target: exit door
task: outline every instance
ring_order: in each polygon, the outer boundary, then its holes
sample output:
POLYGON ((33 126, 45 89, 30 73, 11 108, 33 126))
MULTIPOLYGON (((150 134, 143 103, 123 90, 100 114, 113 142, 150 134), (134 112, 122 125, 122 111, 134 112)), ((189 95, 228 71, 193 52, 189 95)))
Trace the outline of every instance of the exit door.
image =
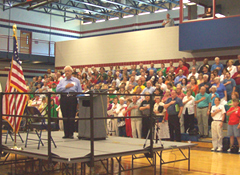
POLYGON ((31 48, 32 38, 32 34, 31 32, 21 31, 20 36, 20 53, 31 54, 31 48))

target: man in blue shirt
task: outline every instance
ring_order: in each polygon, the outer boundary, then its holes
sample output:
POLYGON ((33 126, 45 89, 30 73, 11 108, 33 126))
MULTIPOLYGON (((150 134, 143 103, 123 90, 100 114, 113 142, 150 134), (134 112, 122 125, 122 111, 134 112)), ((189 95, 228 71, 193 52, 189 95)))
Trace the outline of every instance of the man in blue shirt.
POLYGON ((212 65, 211 70, 212 71, 216 69, 218 70, 218 75, 220 76, 222 73, 224 67, 223 66, 220 62, 220 61, 219 57, 216 57, 215 60, 215 64, 212 65))
POLYGON ((149 94, 153 94, 153 92, 154 92, 156 88, 152 86, 152 85, 151 81, 147 81, 147 84, 146 82, 147 87, 145 87, 141 93, 141 94, 145 94, 147 91, 149 94))
POLYGON ((232 91, 233 92, 235 92, 236 87, 236 83, 234 79, 232 79, 230 73, 228 72, 227 71, 225 75, 226 77, 223 81, 224 86, 226 87, 227 95, 227 100, 228 102, 231 98, 232 91))
POLYGON ((175 135, 176 141, 181 142, 180 122, 179 120, 181 116, 183 108, 183 104, 181 99, 177 97, 177 93, 176 90, 172 90, 171 95, 171 97, 167 99, 167 100, 165 103, 164 108, 167 109, 168 115, 168 121, 170 136, 170 140, 173 141, 174 141, 174 133, 175 131, 175 135))
POLYGON ((182 79, 187 78, 185 77, 187 76, 183 75, 183 71, 181 68, 178 73, 178 76, 175 78, 174 83, 175 86, 180 83, 181 83, 182 79))
MULTIPOLYGON (((73 70, 71 66, 67 66, 64 68, 65 74, 65 78, 61 79, 56 89, 57 92, 68 92, 66 93, 73 92, 82 92, 82 90, 80 82, 78 79, 72 76, 73 70)), ((77 105, 77 100, 76 96, 69 94, 63 94, 62 96, 61 94, 60 104, 63 117, 64 118, 70 119, 71 118, 75 118, 77 105)), ((64 134, 63 138, 69 138, 73 139, 74 125, 74 120, 63 120, 64 128, 64 134)))
POLYGON ((211 88, 211 93, 209 94, 211 98, 211 105, 214 106, 215 106, 215 98, 217 98, 218 97, 219 99, 219 94, 215 91, 217 91, 217 88, 214 84, 211 88))
POLYGON ((210 95, 206 93, 206 89, 203 85, 200 90, 200 93, 196 95, 195 100, 196 107, 198 124, 199 131, 201 136, 205 138, 208 137, 208 117, 210 113, 211 105, 211 99, 210 95))
POLYGON ((154 67, 154 63, 151 63, 151 67, 147 69, 148 71, 153 70, 154 70, 154 73, 158 72, 157 71, 156 67, 155 69, 154 67))

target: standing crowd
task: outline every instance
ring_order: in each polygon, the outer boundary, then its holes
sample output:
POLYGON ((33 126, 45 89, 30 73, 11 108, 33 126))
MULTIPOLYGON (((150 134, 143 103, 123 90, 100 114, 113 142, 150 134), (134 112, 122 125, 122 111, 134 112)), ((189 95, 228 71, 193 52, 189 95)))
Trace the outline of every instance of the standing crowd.
MULTIPOLYGON (((107 124, 108 134, 112 135, 139 138, 145 138, 152 135, 148 132, 152 125, 150 121, 150 114, 154 115, 156 133, 160 133, 160 138, 167 138, 171 140, 181 141, 181 133, 189 133, 194 130, 198 130, 201 137, 205 138, 209 136, 209 126, 211 126, 213 151, 222 151, 223 128, 223 122, 228 122, 228 134, 230 137, 230 146, 233 146, 234 138, 236 136, 240 146, 240 111, 239 104, 240 82, 240 54, 237 61, 229 60, 224 64, 221 63, 219 57, 214 58, 215 63, 211 65, 206 57, 202 64, 198 64, 193 58, 191 66, 187 63, 185 58, 181 59, 175 67, 170 59, 168 68, 162 62, 160 68, 155 68, 152 62, 149 68, 141 63, 138 65, 132 65, 130 69, 110 66, 109 71, 102 67, 98 70, 94 67, 89 68, 87 67, 78 69, 67 66, 67 70, 69 78, 73 77, 75 82, 71 85, 65 84, 63 85, 63 81, 68 79, 64 73, 56 70, 53 74, 49 69, 47 74, 42 77, 34 77, 30 83, 26 82, 30 92, 49 92, 64 91, 65 88, 73 88, 79 82, 78 92, 87 92, 93 89, 105 89, 109 92, 107 103, 107 116, 116 117, 115 119, 108 119, 107 124), (127 118, 130 116, 140 116, 143 118, 127 118), (193 123, 197 119, 197 128, 193 123)), ((52 117, 61 117, 62 113, 66 113, 67 108, 60 105, 65 100, 58 95, 52 95, 51 100, 53 106, 52 113, 52 117)), ((47 98, 41 94, 39 95, 31 96, 28 105, 38 108, 41 113, 47 104, 47 98)), ((59 122, 60 129, 73 123, 63 124, 59 122)), ((69 133, 65 133, 65 136, 71 138, 73 130, 69 133)))

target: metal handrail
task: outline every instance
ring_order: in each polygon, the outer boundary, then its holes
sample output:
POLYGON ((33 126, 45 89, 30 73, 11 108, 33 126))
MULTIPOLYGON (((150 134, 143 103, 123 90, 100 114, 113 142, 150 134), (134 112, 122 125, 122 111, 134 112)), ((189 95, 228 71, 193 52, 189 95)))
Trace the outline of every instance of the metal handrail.
MULTIPOLYGON (((90 158, 90 167, 94 167, 94 120, 112 119, 116 119, 116 117, 106 117, 102 117, 94 118, 93 113, 93 101, 94 95, 120 95, 137 96, 135 95, 142 96, 150 96, 150 101, 153 101, 154 94, 127 94, 99 93, 95 93, 91 91, 87 93, 78 93, 74 92, 70 93, 65 93, 61 92, 61 93, 57 92, 57 93, 50 92, 46 93, 19 93, 15 92, 9 93, 1 92, 0 95, 0 101, 2 101, 5 94, 43 94, 47 95, 48 99, 51 99, 51 95, 54 94, 66 95, 67 94, 75 95, 82 94, 89 94, 90 102, 90 118, 75 118, 71 119, 59 118, 54 118, 54 120, 90 120, 90 151, 91 149, 90 158)), ((47 126, 48 130, 48 140, 47 138, 48 144, 48 162, 51 166, 53 157, 52 158, 51 137, 51 122, 53 118, 51 116, 51 110, 48 110, 48 118, 47 116, 48 122, 47 126)), ((2 126, 2 122, 3 116, 19 117, 26 118, 31 118, 46 119, 46 117, 39 117, 27 115, 7 115, 2 113, 2 105, 0 105, 0 126, 2 126)), ((153 111, 153 103, 150 103, 150 115, 148 116, 128 116, 128 118, 148 118, 150 117, 151 124, 152 124, 154 120, 153 111)), ((153 134, 151 134, 149 151, 152 156, 153 154, 153 134)), ((0 129, 0 154, 2 154, 3 147, 2 142, 2 129, 0 129)), ((48 102, 47 106, 50 107, 47 109, 50 109, 51 105, 51 100, 48 100, 48 102)), ((154 128, 150 127, 150 132, 153 133, 153 129, 154 128)), ((21 150, 14 150, 17 152, 21 152, 21 150)), ((117 117, 118 118, 126 118, 125 116, 123 117, 117 117)))

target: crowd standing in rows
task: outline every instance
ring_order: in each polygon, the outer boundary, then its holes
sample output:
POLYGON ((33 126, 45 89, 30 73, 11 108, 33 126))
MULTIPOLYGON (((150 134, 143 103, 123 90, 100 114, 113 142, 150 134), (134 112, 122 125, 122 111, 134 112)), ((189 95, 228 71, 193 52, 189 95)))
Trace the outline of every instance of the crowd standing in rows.
MULTIPOLYGON (((214 59, 215 63, 210 65, 206 57, 200 65, 193 58, 191 66, 187 63, 185 58, 181 59, 175 67, 170 59, 168 68, 162 62, 160 68, 155 68, 154 63, 151 63, 149 68, 141 63, 138 65, 131 65, 130 70, 125 67, 115 66, 110 66, 108 71, 103 67, 98 69, 94 67, 89 68, 87 67, 79 69, 68 67, 68 71, 70 71, 72 76, 79 80, 81 87, 83 93, 93 89, 105 89, 109 92, 107 103, 108 108, 106 115, 116 117, 116 119, 108 119, 107 124, 108 134, 112 135, 139 138, 146 138, 151 125, 149 115, 153 113, 156 119, 156 128, 160 128, 159 132, 161 138, 165 138, 171 140, 181 141, 181 133, 188 133, 196 129, 193 122, 196 118, 200 136, 205 138, 209 136, 209 125, 211 127, 213 151, 222 151, 222 147, 223 131, 222 127, 225 120, 228 122, 228 134, 230 137, 230 146, 232 146, 236 136, 240 146, 240 109, 239 104, 240 82, 240 54, 237 61, 227 60, 225 64, 221 64, 219 56, 214 59), (127 118, 130 116, 145 116, 142 118, 127 118), (152 93, 153 100, 149 100, 152 93), (125 118, 118 119, 117 117, 125 117, 125 118), (135 94, 130 97, 129 94, 135 94), (151 113, 150 109, 154 109, 151 113), (144 94, 147 96, 140 96, 144 94)), ((30 92, 56 92, 57 86, 61 80, 66 78, 64 73, 56 70, 53 74, 49 69, 48 73, 42 77, 34 77, 32 82, 26 83, 30 92)), ((45 96, 40 94, 40 95, 31 96, 28 105, 36 107, 41 111, 47 106, 47 100, 45 96)), ((52 95, 51 99, 53 107, 52 112, 52 117, 61 117, 61 112, 60 108, 66 108, 60 106, 60 97, 57 95, 52 95)), ((63 123, 59 122, 60 129, 63 130, 63 123)))

